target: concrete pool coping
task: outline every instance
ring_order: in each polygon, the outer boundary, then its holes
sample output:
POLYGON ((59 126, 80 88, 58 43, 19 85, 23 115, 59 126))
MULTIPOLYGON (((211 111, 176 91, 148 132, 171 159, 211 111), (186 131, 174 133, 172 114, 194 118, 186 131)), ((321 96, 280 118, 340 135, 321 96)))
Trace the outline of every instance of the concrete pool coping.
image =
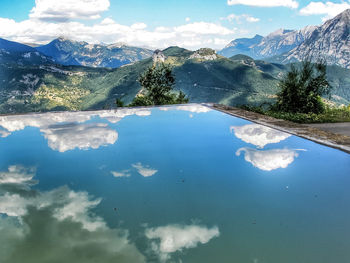
POLYGON ((316 125, 300 124, 289 121, 278 119, 272 117, 249 111, 244 110, 239 108, 232 107, 219 104, 204 104, 213 109, 226 113, 230 115, 248 120, 255 123, 259 124, 285 132, 294 135, 310 140, 323 145, 338 149, 350 154, 350 136, 345 135, 348 131, 347 129, 346 132, 339 130, 342 134, 336 133, 338 131, 335 126, 343 126, 341 125, 335 125, 331 128, 331 124, 316 125))

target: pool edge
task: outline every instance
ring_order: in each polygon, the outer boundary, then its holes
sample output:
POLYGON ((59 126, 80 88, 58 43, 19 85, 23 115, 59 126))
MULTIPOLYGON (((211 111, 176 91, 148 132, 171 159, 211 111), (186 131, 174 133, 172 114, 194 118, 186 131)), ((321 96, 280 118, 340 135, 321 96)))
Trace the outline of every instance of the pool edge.
POLYGON ((255 123, 259 124, 285 132, 323 145, 337 149, 350 154, 350 138, 349 136, 337 134, 310 127, 309 126, 275 118, 257 113, 244 110, 239 108, 218 104, 202 104, 212 109, 220 111, 233 116, 248 120, 255 123))

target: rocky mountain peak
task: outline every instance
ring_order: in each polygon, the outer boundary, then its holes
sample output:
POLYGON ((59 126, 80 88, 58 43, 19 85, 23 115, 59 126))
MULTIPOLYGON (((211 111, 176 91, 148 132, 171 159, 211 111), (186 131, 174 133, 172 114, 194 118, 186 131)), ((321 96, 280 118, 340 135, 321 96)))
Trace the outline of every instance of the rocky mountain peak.
POLYGON ((350 8, 335 17, 327 21, 321 26, 316 28, 308 38, 303 43, 286 54, 282 62, 285 63, 304 60, 306 58, 312 59, 313 61, 324 60, 329 64, 333 64, 345 67, 350 69, 350 8))
POLYGON ((193 53, 190 57, 190 59, 195 59, 193 58, 204 60, 214 60, 218 58, 218 57, 215 50, 208 48, 201 48, 193 53))
POLYGON ((337 16, 341 19, 341 20, 350 21, 350 9, 348 9, 344 11, 337 16))
POLYGON ((123 42, 118 42, 116 43, 107 45, 107 48, 110 49, 121 48, 125 46, 127 46, 127 44, 123 42))
POLYGON ((266 38, 270 38, 279 37, 287 34, 293 32, 293 30, 289 30, 281 28, 273 32, 266 36, 266 38))
POLYGON ((70 41, 69 39, 63 36, 59 36, 56 40, 61 42, 70 41))
POLYGON ((152 56, 153 62, 155 63, 164 62, 166 60, 166 56, 164 54, 161 50, 157 49, 158 50, 155 50, 152 56))

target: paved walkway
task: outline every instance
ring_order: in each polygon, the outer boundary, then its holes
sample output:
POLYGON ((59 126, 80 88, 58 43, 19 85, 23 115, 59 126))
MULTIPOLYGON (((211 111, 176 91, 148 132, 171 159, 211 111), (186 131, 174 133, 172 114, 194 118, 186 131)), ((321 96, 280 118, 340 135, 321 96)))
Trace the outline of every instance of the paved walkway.
POLYGON ((345 135, 350 137, 350 122, 347 122, 343 123, 331 123, 313 124, 308 124, 307 126, 330 132, 338 134, 345 135))

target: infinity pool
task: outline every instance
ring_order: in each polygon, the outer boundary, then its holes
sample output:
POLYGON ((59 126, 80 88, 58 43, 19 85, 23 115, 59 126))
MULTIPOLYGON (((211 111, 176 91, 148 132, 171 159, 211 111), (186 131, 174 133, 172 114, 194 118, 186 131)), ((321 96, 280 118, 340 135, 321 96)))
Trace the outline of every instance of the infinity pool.
POLYGON ((122 109, 117 111, 71 112, 8 116, 0 116, 0 263, 122 262, 165 262, 310 263, 350 263, 350 155, 334 149, 213 110, 201 105, 191 105, 140 109, 122 109))

